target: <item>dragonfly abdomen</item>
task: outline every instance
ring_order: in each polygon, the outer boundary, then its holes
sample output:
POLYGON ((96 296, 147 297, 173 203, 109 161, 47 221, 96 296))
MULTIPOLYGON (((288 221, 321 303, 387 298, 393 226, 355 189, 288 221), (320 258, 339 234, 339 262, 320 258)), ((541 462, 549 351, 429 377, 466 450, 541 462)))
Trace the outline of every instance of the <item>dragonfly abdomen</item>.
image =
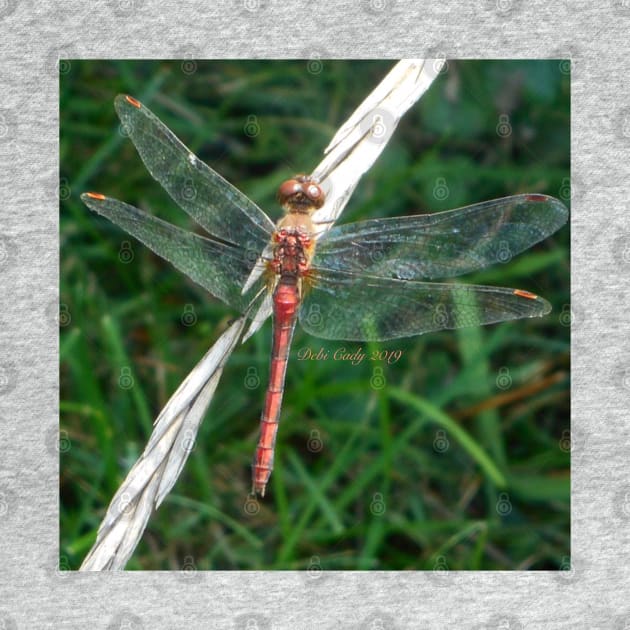
POLYGON ((253 469, 253 486, 252 493, 264 496, 266 486, 273 468, 274 452, 284 388, 290 346, 295 325, 300 298, 298 289, 297 276, 292 283, 289 278, 282 278, 276 288, 273 298, 273 336, 269 382, 260 423, 260 434, 253 469))

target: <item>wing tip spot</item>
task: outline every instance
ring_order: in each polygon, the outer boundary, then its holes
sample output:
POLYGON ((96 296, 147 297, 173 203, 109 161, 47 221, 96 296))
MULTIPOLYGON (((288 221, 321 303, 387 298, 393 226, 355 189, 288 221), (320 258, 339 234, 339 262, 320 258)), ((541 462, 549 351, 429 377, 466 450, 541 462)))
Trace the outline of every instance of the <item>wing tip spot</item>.
POLYGON ((140 109, 142 105, 141 105, 140 101, 128 95, 124 95, 125 100, 131 105, 139 109, 140 109))
POLYGON ((548 201, 549 199, 550 198, 546 195, 537 193, 531 193, 526 195, 526 201, 541 202, 548 201))
POLYGON ((539 296, 531 292, 525 290, 515 289, 513 292, 514 295, 528 299, 532 300, 536 300, 539 299, 539 296))
POLYGON ((106 196, 100 193, 92 192, 87 192, 82 195, 82 197, 85 197, 96 200, 103 201, 106 199, 106 196))

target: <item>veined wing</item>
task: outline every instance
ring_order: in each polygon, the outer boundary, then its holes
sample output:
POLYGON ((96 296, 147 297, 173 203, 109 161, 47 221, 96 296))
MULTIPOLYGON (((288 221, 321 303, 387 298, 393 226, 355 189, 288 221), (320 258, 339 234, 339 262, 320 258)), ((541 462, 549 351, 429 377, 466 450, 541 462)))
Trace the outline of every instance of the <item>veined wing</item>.
POLYGON ((432 331, 488 324, 514 319, 547 315, 551 310, 550 304, 542 298, 526 291, 485 286, 409 281, 332 271, 326 271, 325 275, 315 272, 311 276, 313 284, 306 293, 300 312, 300 324, 309 333, 322 338, 354 341, 367 340, 379 341, 422 334, 432 331))
POLYGON ((82 201, 92 210, 104 216, 143 243, 158 255, 170 262, 177 268, 216 297, 242 312, 258 294, 264 286, 264 278, 254 284, 246 294, 242 294, 241 289, 256 261, 260 252, 210 239, 179 228, 167 222, 148 214, 133 206, 97 193, 86 193, 81 195, 82 201))
POLYGON ((164 188, 179 206, 183 209, 201 226, 215 237, 234 244, 253 240, 261 251, 264 244, 268 242, 274 226, 270 219, 257 205, 198 158, 147 108, 138 101, 126 95, 118 95, 115 100, 115 108, 127 134, 133 142, 149 172, 164 188))
POLYGON ((481 203, 440 213, 396 218, 370 220, 334 227, 319 240, 313 262, 313 267, 348 272, 364 272, 378 277, 411 280, 426 280, 455 277, 500 262, 507 262, 514 256, 546 238, 560 228, 567 220, 568 212, 565 206, 555 198, 538 194, 523 194, 481 203))

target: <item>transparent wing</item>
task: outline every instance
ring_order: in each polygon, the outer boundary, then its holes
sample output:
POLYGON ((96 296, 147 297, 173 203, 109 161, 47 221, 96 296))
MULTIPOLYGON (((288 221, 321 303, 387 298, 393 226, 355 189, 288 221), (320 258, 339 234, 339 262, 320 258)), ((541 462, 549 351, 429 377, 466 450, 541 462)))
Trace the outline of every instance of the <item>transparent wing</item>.
POLYGON ((526 291, 475 285, 417 282, 356 275, 328 270, 325 275, 312 274, 313 286, 306 292, 300 312, 300 323, 307 332, 322 338, 354 341, 365 340, 379 341, 422 334, 432 331, 482 325, 520 318, 543 316, 551 311, 551 305, 542 298, 526 291))
POLYGON ((147 108, 138 101, 126 95, 118 95, 115 100, 115 107, 125 132, 133 142, 149 172, 164 188, 179 206, 183 209, 201 226, 214 236, 231 243, 236 244, 246 241, 253 241, 261 252, 275 226, 264 212, 247 197, 198 158, 147 108))
POLYGON ((206 289, 213 295, 242 313, 265 284, 263 279, 252 285, 248 292, 243 295, 241 289, 257 260, 259 252, 242 247, 216 241, 187 231, 146 213, 135 207, 117 200, 94 193, 81 194, 82 201, 92 210, 108 219, 139 240, 157 254, 168 261, 194 281, 206 289))
POLYGON ((500 262, 507 262, 514 256, 546 238, 560 228, 567 221, 568 211, 562 203, 552 197, 536 194, 524 194, 481 203, 440 213, 388 219, 370 220, 334 227, 319 240, 313 262, 313 267, 349 272, 364 272, 374 276, 412 280, 426 280, 455 277, 500 262))

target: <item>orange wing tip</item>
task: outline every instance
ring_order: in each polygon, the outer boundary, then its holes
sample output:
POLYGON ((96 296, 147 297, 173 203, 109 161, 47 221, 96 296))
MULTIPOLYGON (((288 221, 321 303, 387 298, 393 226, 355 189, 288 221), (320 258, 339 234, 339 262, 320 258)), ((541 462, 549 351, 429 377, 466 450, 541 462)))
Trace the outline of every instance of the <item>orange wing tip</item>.
POLYGON ((527 299, 535 300, 539 299, 539 296, 535 294, 528 291, 522 290, 517 290, 519 289, 515 290, 514 290, 513 294, 527 299))
POLYGON ((88 192, 84 194, 86 195, 85 196, 91 199, 99 200, 100 201, 104 201, 106 198, 106 196, 100 193, 92 192, 88 192))
POLYGON ((549 201, 549 196, 542 194, 536 193, 526 194, 526 201, 539 202, 549 201))
POLYGON ((140 101, 128 95, 124 95, 125 100, 131 105, 139 109, 140 109, 142 105, 141 105, 140 101))

